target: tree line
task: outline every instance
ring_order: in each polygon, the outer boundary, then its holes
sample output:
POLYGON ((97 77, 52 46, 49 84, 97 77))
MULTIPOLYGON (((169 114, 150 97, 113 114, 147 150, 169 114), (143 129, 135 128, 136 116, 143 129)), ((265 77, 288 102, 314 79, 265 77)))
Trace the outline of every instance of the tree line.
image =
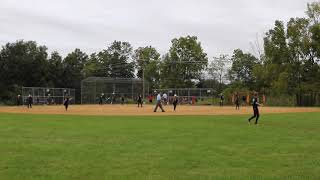
POLYGON ((278 97, 295 97, 296 105, 304 105, 303 97, 308 94, 310 101, 314 101, 317 97, 319 104, 320 81, 320 69, 319 65, 320 51, 320 2, 314 2, 307 5, 306 17, 302 17, 292 18, 286 23, 282 21, 276 20, 274 27, 267 32, 263 40, 264 44, 264 50, 259 57, 255 57, 251 54, 245 53, 241 50, 235 50, 231 58, 232 66, 228 75, 231 83, 229 88, 240 88, 258 91, 278 97))
POLYGON ((0 101, 4 102, 9 101, 18 94, 22 86, 53 87, 76 88, 80 94, 80 84, 83 79, 94 76, 99 77, 124 78, 143 78, 149 82, 150 89, 159 88, 189 88, 193 87, 206 88, 214 88, 217 93, 231 93, 237 91, 257 91, 277 97, 284 96, 292 96, 296 97, 298 105, 304 93, 319 93, 320 85, 320 69, 319 65, 320 51, 320 2, 315 2, 307 5, 306 16, 301 18, 292 18, 287 22, 276 20, 274 26, 265 35, 263 41, 263 48, 259 48, 258 57, 252 54, 236 48, 231 56, 221 54, 219 57, 209 57, 204 51, 199 40, 196 36, 189 36, 176 38, 171 41, 171 46, 168 52, 162 55, 153 46, 140 47, 135 50, 129 42, 114 41, 102 51, 89 54, 77 49, 63 57, 55 51, 49 54, 46 46, 39 45, 34 41, 19 40, 2 46, 0 53, 0 101))

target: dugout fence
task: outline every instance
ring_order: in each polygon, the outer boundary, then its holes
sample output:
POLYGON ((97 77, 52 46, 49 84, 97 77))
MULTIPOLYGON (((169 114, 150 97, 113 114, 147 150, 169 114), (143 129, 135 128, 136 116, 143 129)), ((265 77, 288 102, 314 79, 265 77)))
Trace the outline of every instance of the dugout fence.
POLYGON ((70 103, 73 104, 75 103, 75 89, 65 88, 57 88, 37 87, 22 87, 22 95, 21 93, 22 99, 22 103, 25 104, 29 95, 33 96, 33 104, 41 105, 48 104, 48 105, 55 104, 63 104, 64 100, 67 96, 70 97, 70 103))
POLYGON ((174 95, 177 95, 180 104, 193 104, 206 105, 210 105, 217 104, 216 93, 213 88, 168 88, 166 89, 156 89, 155 88, 154 93, 158 93, 158 92, 167 94, 169 98, 169 103, 173 103, 172 102, 174 95))
POLYGON ((101 96, 103 95, 103 103, 112 104, 121 103, 121 98, 123 97, 127 103, 131 101, 135 101, 138 95, 141 94, 142 96, 146 94, 142 91, 149 92, 149 85, 146 81, 144 84, 142 79, 128 78, 118 78, 96 77, 90 77, 81 81, 81 104, 97 104, 99 101, 101 96))

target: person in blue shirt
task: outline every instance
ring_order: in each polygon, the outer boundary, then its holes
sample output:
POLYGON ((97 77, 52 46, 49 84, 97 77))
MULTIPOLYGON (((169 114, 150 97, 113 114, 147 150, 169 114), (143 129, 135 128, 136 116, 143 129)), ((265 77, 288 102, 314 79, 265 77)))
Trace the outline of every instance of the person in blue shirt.
POLYGON ((260 105, 258 102, 257 92, 256 94, 255 92, 254 97, 252 103, 254 115, 250 118, 248 120, 250 125, 251 120, 255 118, 256 118, 255 124, 257 125, 258 124, 258 120, 260 116, 259 114, 259 110, 258 108, 260 105))
POLYGON ((154 108, 154 112, 156 112, 159 106, 162 111, 163 112, 165 112, 162 106, 162 101, 161 103, 162 98, 161 100, 161 95, 159 92, 156 99, 157 100, 155 110, 154 108))

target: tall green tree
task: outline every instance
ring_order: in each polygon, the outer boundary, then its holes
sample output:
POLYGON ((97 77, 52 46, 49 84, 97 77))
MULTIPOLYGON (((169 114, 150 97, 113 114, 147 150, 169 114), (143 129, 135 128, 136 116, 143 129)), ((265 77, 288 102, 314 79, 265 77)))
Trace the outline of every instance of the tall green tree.
POLYGON ((50 57, 48 60, 48 64, 47 79, 48 87, 64 87, 63 82, 63 66, 62 57, 57 51, 53 51, 55 52, 52 52, 50 57))
POLYGON ((63 63, 63 78, 64 87, 77 88, 79 91, 80 87, 80 82, 85 76, 83 69, 88 60, 88 55, 80 50, 81 49, 75 49, 74 51, 70 53, 64 58, 63 63))
POLYGON ((102 55, 103 52, 99 52, 98 54, 96 53, 92 53, 89 58, 87 63, 86 63, 83 71, 86 78, 87 77, 105 77, 109 76, 107 69, 107 68, 104 64, 104 59, 105 59, 102 55))
POLYGON ((253 90, 254 88, 254 83, 255 81, 253 75, 253 71, 254 67, 258 64, 258 60, 256 57, 249 53, 245 53, 241 50, 240 49, 236 49, 233 53, 233 55, 231 59, 232 63, 232 66, 229 72, 230 81, 232 82, 236 81, 240 82, 243 86, 253 90))
POLYGON ((280 93, 276 91, 281 89, 281 92, 282 93, 294 93, 295 86, 294 84, 295 80, 291 77, 292 73, 290 72, 292 68, 291 62, 292 62, 290 54, 290 49, 287 42, 287 34, 286 29, 283 22, 276 20, 275 23, 275 27, 267 32, 264 39, 265 61, 266 66, 272 67, 273 71, 271 72, 266 72, 269 74, 268 76, 275 78, 271 80, 271 88, 275 90, 271 91, 275 93, 280 93), (285 76, 289 78, 284 84, 283 82, 285 76), (287 92, 282 92, 283 88, 287 92), (281 84, 281 88, 277 87, 281 84), (283 84, 287 85, 286 86, 285 89, 283 84))
POLYGON ((0 95, 2 99, 6 100, 11 99, 21 92, 21 86, 46 86, 47 84, 47 58, 47 48, 44 46, 38 46, 36 42, 32 41, 25 41, 21 40, 14 43, 8 43, 2 47, 0 54, 0 64, 1 68, 0 77, 0 95))
POLYGON ((46 85, 47 56, 47 48, 44 46, 38 46, 36 42, 32 41, 18 41, 14 43, 8 43, 2 48, 1 53, 1 60, 2 64, 1 73, 1 82, 7 86, 17 85, 18 86, 41 86, 46 85))
POLYGON ((309 33, 309 23, 308 19, 302 18, 291 18, 287 25, 287 39, 290 59, 290 63, 287 66, 287 71, 289 75, 287 82, 291 86, 296 88, 290 88, 295 92, 301 94, 302 92, 302 87, 301 87, 303 75, 303 66, 311 59, 313 59, 313 54, 311 50, 311 41, 309 33))
POLYGON ((268 32, 266 33, 266 37, 264 39, 264 45, 265 55, 267 59, 268 63, 272 63, 281 65, 289 62, 288 47, 286 41, 286 34, 285 27, 283 22, 279 20, 275 21, 275 27, 268 32))
POLYGON ((202 48, 201 44, 195 36, 188 36, 186 37, 181 37, 177 39, 172 39, 172 45, 170 49, 168 54, 164 56, 163 61, 163 65, 161 75, 162 73, 162 83, 163 87, 192 87, 195 85, 195 81, 200 80, 202 71, 207 67, 208 61, 207 55, 202 48))
POLYGON ((306 77, 306 81, 308 81, 308 83, 304 83, 303 87, 307 87, 306 89, 310 91, 312 88, 314 92, 315 90, 313 89, 320 89, 320 36, 320 1, 315 1, 317 2, 309 3, 308 5, 306 13, 308 17, 308 19, 310 23, 309 27, 309 31, 311 38, 311 46, 311 52, 312 56, 310 56, 309 60, 304 64, 303 71, 303 76, 306 77))
POLYGON ((320 2, 318 1, 314 1, 316 2, 308 3, 307 5, 307 9, 306 13, 309 18, 312 22, 314 24, 319 24, 320 22, 320 2))
POLYGON ((88 55, 80 50, 81 49, 75 49, 74 51, 70 53, 64 58, 63 63, 63 87, 76 89, 75 93, 76 99, 76 103, 80 103, 81 98, 81 79, 82 81, 85 77, 85 73, 84 68, 88 60, 88 55))
POLYGON ((146 47, 140 47, 136 49, 134 53, 133 58, 136 64, 137 71, 137 76, 138 78, 142 78, 149 83, 149 89, 152 89, 159 88, 160 82, 160 71, 161 61, 160 54, 154 47, 148 46, 146 47), (144 72, 144 76, 143 78, 143 74, 144 72))
POLYGON ((85 66, 84 71, 87 77, 92 76, 102 77, 123 78, 134 78, 134 63, 131 58, 132 56, 132 47, 129 42, 114 41, 108 48, 97 53, 92 53, 88 61, 85 66))
POLYGON ((115 78, 133 78, 134 76, 134 62, 131 61, 132 53, 133 49, 130 43, 128 42, 114 41, 108 49, 99 54, 99 56, 103 57, 101 58, 103 63, 106 68, 106 70, 107 76, 115 78))
POLYGON ((222 54, 218 57, 213 57, 213 61, 211 61, 207 67, 207 71, 209 76, 213 81, 217 81, 218 83, 217 93, 221 93, 223 88, 222 88, 225 82, 224 81, 228 71, 228 66, 230 62, 228 55, 222 54))

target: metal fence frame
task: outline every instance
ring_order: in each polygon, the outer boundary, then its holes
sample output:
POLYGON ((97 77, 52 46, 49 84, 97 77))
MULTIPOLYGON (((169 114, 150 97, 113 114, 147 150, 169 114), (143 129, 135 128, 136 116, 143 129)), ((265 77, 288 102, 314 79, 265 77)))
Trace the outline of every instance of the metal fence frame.
POLYGON ((33 103, 36 104, 63 104, 63 102, 66 96, 70 97, 70 103, 73 104, 75 103, 75 89, 67 88, 59 88, 39 87, 22 87, 21 92, 23 93, 21 94, 22 100, 22 104, 26 104, 25 103, 29 95, 30 94, 33 98, 33 103))
POLYGON ((176 94, 179 98, 180 103, 186 103, 191 104, 193 100, 201 100, 208 99, 210 100, 210 104, 212 105, 216 103, 215 101, 217 95, 214 89, 212 88, 167 88, 163 89, 154 89, 154 93, 159 93, 157 92, 166 93, 169 97, 169 101, 171 101, 172 97, 176 94), (182 101, 186 101, 187 102, 182 102, 182 101))
POLYGON ((118 78, 98 77, 90 77, 81 81, 81 104, 97 104, 99 98, 103 93, 106 97, 106 99, 111 98, 116 98, 118 103, 121 96, 125 96, 126 100, 135 100, 138 94, 145 95, 144 91, 143 93, 144 88, 146 92, 149 92, 149 83, 146 82, 144 83, 142 79, 132 78, 118 78), (145 84, 145 88, 142 86, 145 84))

